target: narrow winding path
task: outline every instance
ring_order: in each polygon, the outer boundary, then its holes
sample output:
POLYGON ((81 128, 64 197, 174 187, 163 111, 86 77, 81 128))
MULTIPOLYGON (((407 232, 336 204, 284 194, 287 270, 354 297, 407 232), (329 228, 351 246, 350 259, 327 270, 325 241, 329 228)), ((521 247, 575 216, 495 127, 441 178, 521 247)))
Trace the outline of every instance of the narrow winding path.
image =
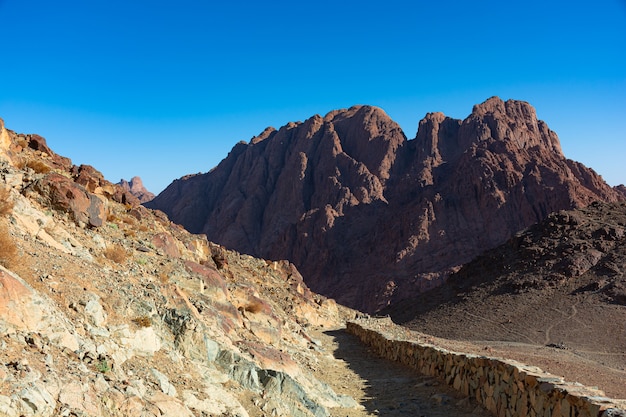
POLYGON ((322 342, 323 349, 319 357, 319 378, 331 386, 337 393, 350 395, 361 405, 361 409, 332 409, 332 417, 395 416, 437 417, 450 416, 468 417, 473 416, 490 416, 491 414, 480 406, 475 401, 465 397, 435 378, 420 375, 415 371, 393 362, 379 357, 373 353, 354 336, 342 329, 315 334, 315 337, 322 342))

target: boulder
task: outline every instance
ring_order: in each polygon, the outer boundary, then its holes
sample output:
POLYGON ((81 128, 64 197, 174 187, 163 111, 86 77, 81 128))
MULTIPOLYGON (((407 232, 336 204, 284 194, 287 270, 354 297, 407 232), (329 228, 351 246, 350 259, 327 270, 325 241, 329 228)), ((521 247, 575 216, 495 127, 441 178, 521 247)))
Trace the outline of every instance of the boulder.
POLYGON ((81 226, 98 227, 102 226, 106 221, 108 212, 106 199, 89 192, 83 186, 60 174, 51 172, 35 182, 33 185, 34 190, 39 193, 44 204, 48 205, 55 209, 69 213, 76 223, 81 226))

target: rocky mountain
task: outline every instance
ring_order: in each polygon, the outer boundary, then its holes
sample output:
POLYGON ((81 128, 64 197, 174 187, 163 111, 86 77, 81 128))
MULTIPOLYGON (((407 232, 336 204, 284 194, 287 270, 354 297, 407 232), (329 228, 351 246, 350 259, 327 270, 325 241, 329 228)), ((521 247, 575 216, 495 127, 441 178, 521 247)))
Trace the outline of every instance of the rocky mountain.
POLYGON ((133 195, 138 198, 141 203, 145 203, 152 200, 155 196, 154 194, 146 189, 140 177, 136 176, 129 181, 122 179, 118 183, 124 190, 128 191, 133 195))
POLYGON ((92 416, 96 417, 129 416, 328 416, 332 408, 352 413, 362 409, 352 397, 338 394, 314 372, 318 367, 335 369, 339 364, 315 336, 322 330, 335 328, 356 313, 310 291, 295 266, 287 261, 265 261, 231 251, 207 241, 205 235, 193 235, 168 220, 164 213, 143 208, 135 197, 120 186, 109 182, 93 167, 73 165, 70 160, 54 153, 41 136, 20 134, 7 130, 0 118, 0 416, 92 416))
POLYGON ((420 122, 416 137, 408 141, 401 128, 379 108, 360 105, 284 126, 278 130, 269 128, 248 143, 240 142, 218 166, 206 174, 192 175, 175 181, 146 206, 164 211, 176 223, 234 250, 270 259, 288 259, 300 269, 308 285, 315 291, 333 297, 345 305, 372 312, 442 284, 449 274, 486 250, 503 243, 515 233, 545 218, 550 212, 584 206, 596 200, 613 202, 625 198, 620 189, 611 188, 592 170, 563 156, 558 138, 527 102, 491 98, 475 107, 465 120, 452 119, 441 113, 430 113, 420 122))

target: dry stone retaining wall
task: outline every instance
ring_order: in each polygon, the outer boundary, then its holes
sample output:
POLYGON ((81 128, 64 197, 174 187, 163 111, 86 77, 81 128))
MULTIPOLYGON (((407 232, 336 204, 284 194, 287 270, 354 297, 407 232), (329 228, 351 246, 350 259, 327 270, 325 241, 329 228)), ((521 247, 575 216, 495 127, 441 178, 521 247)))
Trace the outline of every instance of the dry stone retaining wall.
POLYGON ((348 322, 347 330, 358 337, 378 354, 385 358, 399 362, 427 375, 438 377, 465 395, 475 399, 495 415, 503 417, 601 417, 626 416, 626 410, 621 402, 605 397, 604 392, 596 389, 589 388, 577 383, 568 383, 561 378, 544 372, 538 368, 525 365, 515 361, 449 351, 428 343, 405 339, 396 332, 381 330, 397 328, 389 319, 373 319, 369 318, 348 322))

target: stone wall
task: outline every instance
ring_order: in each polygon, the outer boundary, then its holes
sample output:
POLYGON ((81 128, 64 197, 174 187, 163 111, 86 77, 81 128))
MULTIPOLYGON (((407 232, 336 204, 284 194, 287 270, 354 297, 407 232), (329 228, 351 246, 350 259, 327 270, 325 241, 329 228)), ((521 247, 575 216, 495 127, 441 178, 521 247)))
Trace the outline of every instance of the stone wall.
POLYGON ((544 372, 538 368, 525 365, 515 361, 449 351, 428 343, 406 339, 399 327, 392 323, 390 319, 375 319, 369 318, 348 322, 347 330, 358 337, 382 357, 399 362, 412 368, 423 374, 438 377, 465 395, 475 399, 496 416, 505 417, 601 417, 626 416, 626 409, 623 401, 608 399, 602 391, 586 387, 576 383, 568 383, 561 378, 544 372))

